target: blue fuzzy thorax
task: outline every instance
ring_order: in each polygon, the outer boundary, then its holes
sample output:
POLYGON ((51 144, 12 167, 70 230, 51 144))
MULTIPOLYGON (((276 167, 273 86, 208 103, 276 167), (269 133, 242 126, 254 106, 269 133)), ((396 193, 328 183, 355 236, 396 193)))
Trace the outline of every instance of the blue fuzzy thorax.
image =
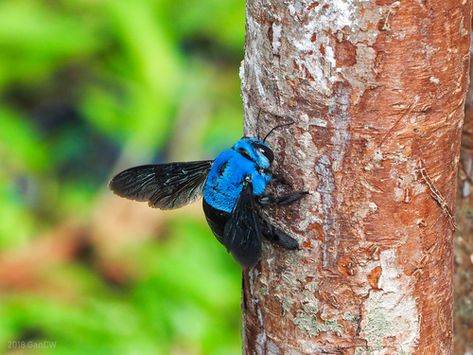
POLYGON ((265 192, 267 185, 271 180, 271 174, 268 169, 271 163, 267 156, 269 150, 272 160, 272 151, 263 141, 252 138, 243 138, 236 142, 234 146, 218 155, 212 166, 206 181, 204 191, 204 200, 211 206, 216 209, 226 212, 231 213, 237 201, 240 194, 246 177, 250 177, 254 196, 260 196, 265 192))

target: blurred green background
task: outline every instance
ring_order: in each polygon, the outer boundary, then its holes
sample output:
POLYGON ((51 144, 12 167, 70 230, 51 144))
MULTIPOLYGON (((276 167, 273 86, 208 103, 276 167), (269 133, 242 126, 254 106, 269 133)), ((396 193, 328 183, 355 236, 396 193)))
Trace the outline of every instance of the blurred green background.
POLYGON ((244 31, 244 0, 1 0, 0 9, 0 353, 23 354, 241 354, 240 323, 240 269, 215 239, 206 224, 199 202, 177 211, 165 212, 148 208, 146 204, 126 201, 112 195, 105 187, 111 175, 126 167, 145 163, 212 158, 242 135, 242 112, 239 91, 238 67, 243 55, 244 31))

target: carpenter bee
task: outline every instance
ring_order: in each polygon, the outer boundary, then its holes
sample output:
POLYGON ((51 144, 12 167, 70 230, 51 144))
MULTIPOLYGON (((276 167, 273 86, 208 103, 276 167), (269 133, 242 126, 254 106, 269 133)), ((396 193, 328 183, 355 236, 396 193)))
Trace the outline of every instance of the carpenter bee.
POLYGON ((296 191, 279 196, 266 193, 267 188, 270 183, 278 182, 287 184, 283 179, 272 174, 271 165, 274 159, 274 152, 265 141, 275 129, 292 124, 292 122, 274 127, 263 139, 244 137, 237 141, 231 148, 220 153, 215 160, 199 161, 137 166, 123 171, 113 177, 109 185, 110 189, 119 196, 138 201, 147 201, 150 206, 164 210, 177 208, 192 202, 203 196, 203 208, 208 224, 216 237, 243 267, 253 267, 261 257, 262 237, 284 248, 292 250, 298 248, 297 241, 265 220, 259 210, 263 207, 273 205, 288 205, 299 200, 309 192, 305 191, 296 191))

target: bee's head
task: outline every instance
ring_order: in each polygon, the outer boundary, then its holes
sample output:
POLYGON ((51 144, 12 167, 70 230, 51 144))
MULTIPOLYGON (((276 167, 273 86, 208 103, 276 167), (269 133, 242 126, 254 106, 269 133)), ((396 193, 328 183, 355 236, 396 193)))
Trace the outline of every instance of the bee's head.
POLYGON ((269 168, 271 164, 274 159, 274 154, 272 150, 266 143, 261 140, 254 138, 243 137, 243 138, 236 142, 232 149, 233 149, 248 159, 252 161, 259 167, 263 169, 269 168))
POLYGON ((257 166, 262 169, 268 169, 274 159, 274 154, 271 148, 265 143, 267 138, 277 129, 294 124, 294 121, 291 120, 290 122, 282 124, 272 128, 266 135, 263 139, 255 138, 244 137, 235 143, 232 149, 238 152, 245 157, 250 160, 256 163, 257 166))

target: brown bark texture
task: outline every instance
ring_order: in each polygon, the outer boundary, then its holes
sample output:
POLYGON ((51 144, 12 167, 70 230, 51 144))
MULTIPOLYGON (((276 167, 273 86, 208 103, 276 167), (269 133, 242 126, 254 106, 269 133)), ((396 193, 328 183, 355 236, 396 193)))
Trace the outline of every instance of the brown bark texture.
MULTIPOLYGON (((366 0, 247 0, 246 26, 247 32, 245 58, 241 68, 242 92, 245 111, 245 134, 262 137, 272 126, 292 120, 296 123, 274 133, 268 141, 275 151, 274 171, 283 175, 295 189, 308 189, 312 194, 296 205, 268 210, 266 215, 275 224, 298 238, 302 250, 293 253, 265 243, 262 260, 256 267, 245 271, 243 291, 244 351, 248 354, 452 354, 453 262, 453 239, 456 178, 465 96, 468 80, 471 4, 468 0, 366 0)), ((285 188, 276 187, 277 194, 285 188)))
POLYGON ((454 334, 455 354, 464 354, 473 353, 473 190, 473 112, 472 63, 470 60, 470 82, 465 107, 465 116, 462 134, 460 161, 458 180, 456 217, 458 228, 455 234, 455 267, 454 288, 455 292, 454 323, 454 334))

